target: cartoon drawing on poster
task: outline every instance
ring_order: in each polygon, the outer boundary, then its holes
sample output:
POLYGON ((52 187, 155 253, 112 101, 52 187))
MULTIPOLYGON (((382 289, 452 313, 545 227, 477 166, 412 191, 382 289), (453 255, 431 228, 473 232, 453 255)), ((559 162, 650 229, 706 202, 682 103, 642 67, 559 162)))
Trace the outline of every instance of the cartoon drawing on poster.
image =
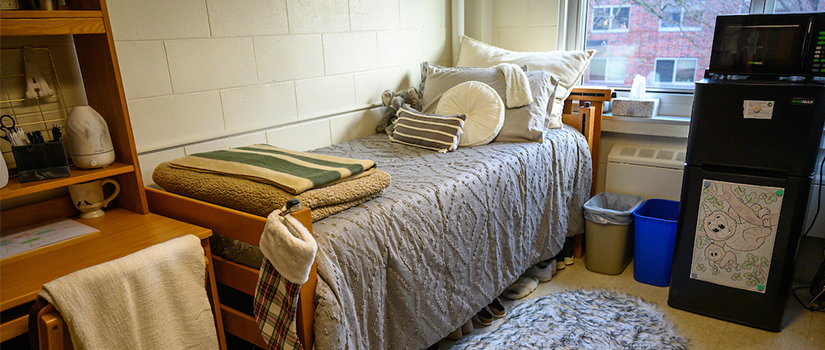
POLYGON ((690 278, 712 283, 761 293, 765 293, 784 191, 780 188, 708 180, 704 180, 700 199, 690 278))

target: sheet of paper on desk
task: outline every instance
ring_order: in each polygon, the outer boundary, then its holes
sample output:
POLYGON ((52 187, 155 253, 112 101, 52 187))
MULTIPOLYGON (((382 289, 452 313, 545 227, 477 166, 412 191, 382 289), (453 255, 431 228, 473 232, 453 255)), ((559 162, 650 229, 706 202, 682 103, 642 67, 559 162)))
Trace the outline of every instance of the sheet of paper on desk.
POLYGON ((41 224, 19 228, 4 234, 0 241, 0 259, 4 259, 19 254, 49 245, 99 231, 94 228, 69 219, 59 219, 45 224, 41 224))

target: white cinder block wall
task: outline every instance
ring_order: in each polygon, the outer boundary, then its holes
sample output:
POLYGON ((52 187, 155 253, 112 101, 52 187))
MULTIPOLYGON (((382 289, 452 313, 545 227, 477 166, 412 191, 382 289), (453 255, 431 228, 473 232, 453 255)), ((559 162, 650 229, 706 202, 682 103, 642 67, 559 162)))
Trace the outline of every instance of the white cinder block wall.
POLYGON ((108 0, 108 6, 116 48, 144 181, 151 185, 151 172, 160 162, 193 153, 257 143, 267 143, 295 150, 307 150, 372 134, 382 112, 380 94, 386 89, 399 90, 418 85, 420 78, 419 62, 426 61, 449 65, 451 60, 450 0, 183 0, 108 0))
POLYGON ((559 12, 560 4, 558 0, 465 0, 465 34, 476 39, 504 48, 515 51, 550 51, 559 49, 557 43, 557 39, 559 32, 559 12))

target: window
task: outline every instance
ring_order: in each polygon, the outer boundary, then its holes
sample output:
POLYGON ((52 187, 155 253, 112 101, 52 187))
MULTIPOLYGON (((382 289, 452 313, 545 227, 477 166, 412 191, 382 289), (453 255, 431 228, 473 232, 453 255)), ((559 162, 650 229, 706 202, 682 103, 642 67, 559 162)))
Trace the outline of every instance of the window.
POLYGON ((631 7, 628 5, 621 5, 619 6, 598 6, 593 8, 592 29, 595 32, 624 32, 628 31, 630 24, 630 11, 631 7))
POLYGON ((588 80, 593 81, 614 82, 623 83, 625 78, 626 62, 626 58, 622 57, 596 57, 591 60, 588 73, 588 80))
MULTIPOLYGON (((581 0, 589 4, 585 13, 588 19, 584 28, 585 49, 596 49, 589 73, 584 76, 584 84, 607 85, 616 88, 629 88, 637 74, 647 78, 648 91, 692 92, 694 82, 703 78, 704 70, 708 67, 715 24, 716 15, 748 11, 752 0, 664 0, 657 2, 650 2, 618 0, 581 0)), ((774 0, 778 2, 790 0, 774 0)))
POLYGON ((696 74, 697 60, 696 58, 656 58, 655 62, 654 75, 652 81, 661 85, 670 84, 687 84, 692 85, 694 82, 696 74))
POLYGON ((637 74, 647 78, 646 88, 649 96, 678 102, 672 103, 665 115, 689 116, 694 84, 687 78, 691 73, 694 81, 702 80, 704 71, 708 68, 716 16, 720 14, 754 13, 825 12, 825 1, 815 0, 662 0, 658 1, 620 0, 565 0, 566 16, 560 17, 558 40, 563 45, 559 48, 569 50, 592 49, 596 50, 590 69, 583 76, 581 84, 612 87, 621 94, 629 90, 637 74), (624 71, 619 67, 624 57, 624 71), (623 76, 622 80, 617 79, 620 71, 623 76))
POLYGON ((798 1, 784 0, 776 0, 775 3, 774 13, 799 12, 820 12, 825 11, 825 2, 813 0, 802 0, 798 1))
POLYGON ((701 30, 701 26, 703 21, 703 11, 691 8, 686 8, 682 6, 678 6, 673 4, 667 4, 662 10, 659 16, 659 31, 681 31, 685 30, 692 31, 696 31, 701 30))

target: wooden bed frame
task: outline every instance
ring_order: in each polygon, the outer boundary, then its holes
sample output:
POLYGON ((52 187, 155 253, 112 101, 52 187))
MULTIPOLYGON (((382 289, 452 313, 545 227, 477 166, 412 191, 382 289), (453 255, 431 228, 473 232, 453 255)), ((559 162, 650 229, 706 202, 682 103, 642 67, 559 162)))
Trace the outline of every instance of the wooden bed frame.
MULTIPOLYGON (((150 211, 165 216, 211 229, 213 233, 242 241, 257 246, 266 222, 266 218, 211 204, 194 199, 146 187, 146 193, 150 211)), ((563 122, 582 131, 588 141, 593 161, 593 181, 591 195, 595 189, 603 103, 611 99, 613 89, 591 88, 573 88, 569 98, 564 103, 563 122)), ((217 282, 249 295, 254 295, 258 277, 258 269, 253 269, 213 255, 212 258, 217 282)), ((317 279, 314 263, 308 281, 302 286, 297 314, 297 332, 305 349, 312 349, 314 339, 313 328, 313 320, 315 311, 314 296, 317 279)), ((263 348, 268 348, 261 335, 253 316, 244 313, 221 303, 220 309, 225 332, 231 334, 263 348)), ((310 211, 305 208, 292 214, 312 232, 310 211)), ((581 235, 577 235, 576 257, 581 257, 581 235)))

